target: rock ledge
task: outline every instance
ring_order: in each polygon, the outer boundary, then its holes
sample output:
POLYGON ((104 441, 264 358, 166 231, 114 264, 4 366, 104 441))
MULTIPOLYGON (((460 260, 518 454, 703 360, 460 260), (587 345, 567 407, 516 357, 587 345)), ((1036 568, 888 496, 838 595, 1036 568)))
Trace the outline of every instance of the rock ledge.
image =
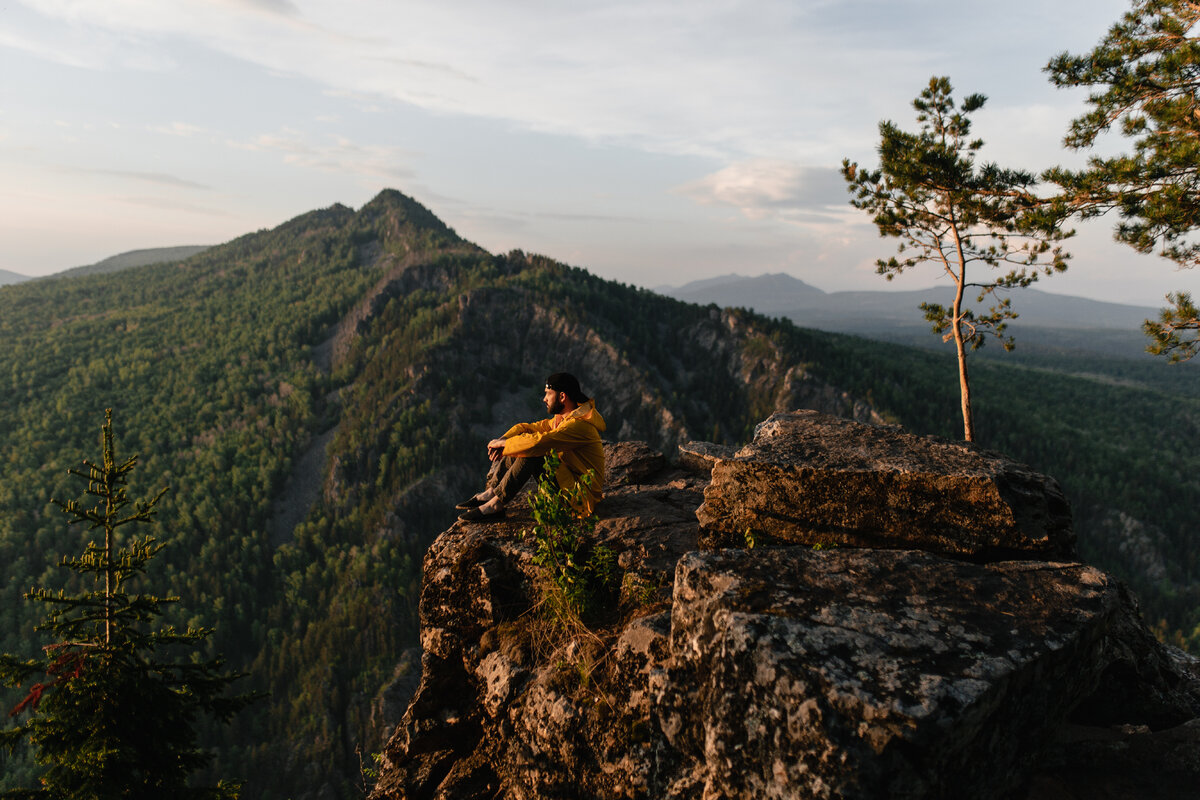
MULTIPOLYGON (((1200 672, 1196 660, 1153 641, 1124 586, 1089 565, 1044 559, 1071 541, 1052 481, 1008 462, 985 474, 955 472, 956 459, 1001 463, 998 456, 885 428, 871 431, 806 414, 778 415, 761 426, 753 444, 737 452, 690 445, 681 469, 637 442, 606 445, 614 481, 598 509, 597 538, 618 552, 626 582, 608 617, 588 631, 551 630, 536 611, 540 576, 519 531, 531 522, 518 506, 504 523, 457 524, 438 538, 426 554, 421 602, 422 681, 387 748, 373 800, 408 798, 668 798, 1030 798, 1190 798, 1200 778, 1200 739, 1200 672), (722 492, 732 491, 735 470, 781 475, 781 453, 804 465, 791 489, 803 504, 817 474, 861 474, 866 485, 903 486, 909 497, 937 498, 946 490, 969 518, 968 485, 992 515, 1013 518, 1007 538, 988 539, 923 523, 906 531, 876 523, 890 511, 849 513, 851 492, 833 493, 833 479, 818 481, 831 500, 816 505, 868 529, 887 549, 851 547, 869 534, 846 523, 846 546, 816 549, 771 527, 777 547, 702 549, 706 525, 736 518, 722 492), (1002 500, 1023 493, 1045 516, 1002 510, 1002 500), (1018 560, 987 561, 1016 540, 1030 551, 1018 560), (811 444, 836 434, 846 463, 811 444), (941 472, 907 466, 934 457, 944 466, 941 472)), ((923 519, 942 520, 931 506, 923 519)))

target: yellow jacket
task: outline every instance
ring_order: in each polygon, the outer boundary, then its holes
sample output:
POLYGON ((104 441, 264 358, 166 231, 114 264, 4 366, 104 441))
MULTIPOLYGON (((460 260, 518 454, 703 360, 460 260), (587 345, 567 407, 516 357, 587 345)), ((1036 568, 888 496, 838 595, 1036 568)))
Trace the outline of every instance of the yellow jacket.
POLYGON ((559 486, 565 490, 573 487, 581 475, 590 470, 595 474, 589 486, 582 513, 589 514, 601 498, 605 475, 604 453, 599 434, 607 428, 604 419, 595 408, 594 400, 589 400, 567 415, 559 415, 533 423, 519 423, 508 430, 503 436, 506 441, 502 455, 532 457, 545 455, 552 450, 558 453, 561 460, 556 476, 559 486))

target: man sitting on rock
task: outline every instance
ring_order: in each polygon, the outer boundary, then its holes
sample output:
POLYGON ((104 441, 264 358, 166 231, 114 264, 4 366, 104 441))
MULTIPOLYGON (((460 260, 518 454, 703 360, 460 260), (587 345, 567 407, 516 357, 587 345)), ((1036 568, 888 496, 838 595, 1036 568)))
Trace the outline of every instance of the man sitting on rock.
POLYGON ((583 508, 576 509, 583 515, 589 514, 600 499, 604 480, 604 455, 600 437, 606 426, 592 399, 583 394, 576 377, 568 373, 555 373, 547 378, 543 401, 551 417, 537 422, 516 424, 501 437, 487 443, 488 457, 492 462, 484 490, 456 507, 465 510, 460 519, 472 521, 492 521, 505 518, 504 507, 520 490, 528 480, 542 472, 545 455, 553 450, 561 460, 556 475, 558 485, 565 490, 577 484, 585 473, 592 472, 583 497, 583 508))

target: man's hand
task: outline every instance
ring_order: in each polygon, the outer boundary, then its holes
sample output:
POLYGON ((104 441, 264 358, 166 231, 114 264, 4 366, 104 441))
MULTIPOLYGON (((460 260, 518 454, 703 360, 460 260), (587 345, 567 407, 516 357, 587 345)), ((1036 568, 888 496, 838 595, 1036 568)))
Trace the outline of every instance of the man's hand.
POLYGON ((503 456, 503 449, 505 445, 505 439, 501 438, 491 440, 487 445, 488 456, 491 461, 499 461, 503 456))

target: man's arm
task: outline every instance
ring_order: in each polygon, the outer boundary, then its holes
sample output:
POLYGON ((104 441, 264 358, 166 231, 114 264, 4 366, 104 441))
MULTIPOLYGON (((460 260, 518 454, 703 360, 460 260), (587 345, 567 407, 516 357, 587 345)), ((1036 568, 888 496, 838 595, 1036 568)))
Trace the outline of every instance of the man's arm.
POLYGON ((548 432, 552 429, 554 422, 554 418, 548 418, 534 422, 529 422, 519 423, 513 426, 501 436, 502 439, 507 439, 521 434, 538 433, 544 433, 548 432))
POLYGON ((486 445, 490 461, 497 461, 505 455, 504 450, 507 439, 525 435, 539 435, 550 432, 553 428, 554 418, 528 423, 519 423, 510 428, 503 436, 492 440, 486 445))
POLYGON ((557 428, 543 432, 528 432, 504 437, 503 442, 502 456, 519 456, 532 457, 545 455, 552 450, 569 450, 592 441, 599 441, 599 436, 594 426, 579 420, 570 420, 557 428))

